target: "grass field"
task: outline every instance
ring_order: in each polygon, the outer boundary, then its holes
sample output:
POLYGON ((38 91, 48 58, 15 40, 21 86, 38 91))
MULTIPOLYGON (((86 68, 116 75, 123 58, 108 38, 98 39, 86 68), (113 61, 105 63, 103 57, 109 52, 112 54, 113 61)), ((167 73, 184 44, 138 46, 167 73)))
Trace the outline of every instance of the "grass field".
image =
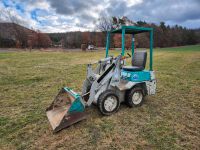
MULTIPOLYGON (((72 88, 76 91, 81 91, 81 87, 86 73, 86 64, 104 57, 104 51, 94 52, 6 52, 0 53, 0 149, 96 149, 200 149, 200 67, 200 45, 192 46, 172 48, 156 49, 154 55, 154 67, 157 77, 157 94, 151 97, 147 97, 143 106, 138 108, 129 108, 125 105, 121 105, 120 110, 115 114, 109 117, 103 117, 99 112, 95 106, 85 110, 89 115, 88 119, 63 130, 57 134, 53 134, 45 113, 46 107, 51 103, 59 88, 63 86, 67 86, 72 88)), ((116 54, 119 52, 112 52, 116 54)))

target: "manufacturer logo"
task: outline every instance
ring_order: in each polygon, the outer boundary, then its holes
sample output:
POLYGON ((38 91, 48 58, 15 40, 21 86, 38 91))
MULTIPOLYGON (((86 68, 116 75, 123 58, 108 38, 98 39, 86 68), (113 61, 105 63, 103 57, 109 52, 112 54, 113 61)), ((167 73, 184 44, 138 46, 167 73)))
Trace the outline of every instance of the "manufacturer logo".
POLYGON ((132 77, 132 80, 137 80, 138 79, 138 75, 136 74, 135 73, 132 77))

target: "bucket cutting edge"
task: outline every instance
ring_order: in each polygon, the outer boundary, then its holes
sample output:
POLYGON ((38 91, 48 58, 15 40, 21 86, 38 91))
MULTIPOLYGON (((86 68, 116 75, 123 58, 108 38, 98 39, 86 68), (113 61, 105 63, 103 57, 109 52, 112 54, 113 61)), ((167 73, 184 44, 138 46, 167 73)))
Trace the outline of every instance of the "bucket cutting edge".
POLYGON ((51 105, 46 109, 46 113, 49 121, 55 133, 56 132, 57 132, 64 128, 65 128, 84 119, 86 119, 86 115, 84 111, 85 109, 85 105, 80 95, 75 92, 69 88, 67 87, 65 87, 61 89, 58 94, 55 98, 51 105))

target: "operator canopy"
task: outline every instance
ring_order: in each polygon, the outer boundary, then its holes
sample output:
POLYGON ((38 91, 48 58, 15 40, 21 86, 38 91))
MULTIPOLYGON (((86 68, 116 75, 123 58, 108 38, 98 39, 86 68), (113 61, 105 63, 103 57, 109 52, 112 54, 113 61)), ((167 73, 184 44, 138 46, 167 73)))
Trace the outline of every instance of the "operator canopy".
POLYGON ((125 29, 126 34, 136 34, 146 32, 152 31, 154 29, 152 28, 145 27, 131 26, 122 26, 121 28, 117 29, 111 30, 111 33, 122 33, 122 29, 125 29))

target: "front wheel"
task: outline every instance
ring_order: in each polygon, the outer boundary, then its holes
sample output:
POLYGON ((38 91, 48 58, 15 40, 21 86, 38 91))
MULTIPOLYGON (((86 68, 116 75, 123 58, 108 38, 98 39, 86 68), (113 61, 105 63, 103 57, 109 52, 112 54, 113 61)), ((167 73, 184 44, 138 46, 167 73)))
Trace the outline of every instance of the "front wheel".
POLYGON ((136 87, 132 89, 130 90, 132 91, 129 91, 126 101, 126 102, 129 107, 140 106, 143 104, 144 100, 144 96, 143 89, 140 87, 136 87))
POLYGON ((120 104, 119 98, 118 97, 116 93, 114 92, 116 91, 111 90, 107 90, 105 91, 101 94, 100 95, 98 101, 98 107, 100 111, 103 115, 107 115, 107 116, 112 114, 118 111, 120 104))

